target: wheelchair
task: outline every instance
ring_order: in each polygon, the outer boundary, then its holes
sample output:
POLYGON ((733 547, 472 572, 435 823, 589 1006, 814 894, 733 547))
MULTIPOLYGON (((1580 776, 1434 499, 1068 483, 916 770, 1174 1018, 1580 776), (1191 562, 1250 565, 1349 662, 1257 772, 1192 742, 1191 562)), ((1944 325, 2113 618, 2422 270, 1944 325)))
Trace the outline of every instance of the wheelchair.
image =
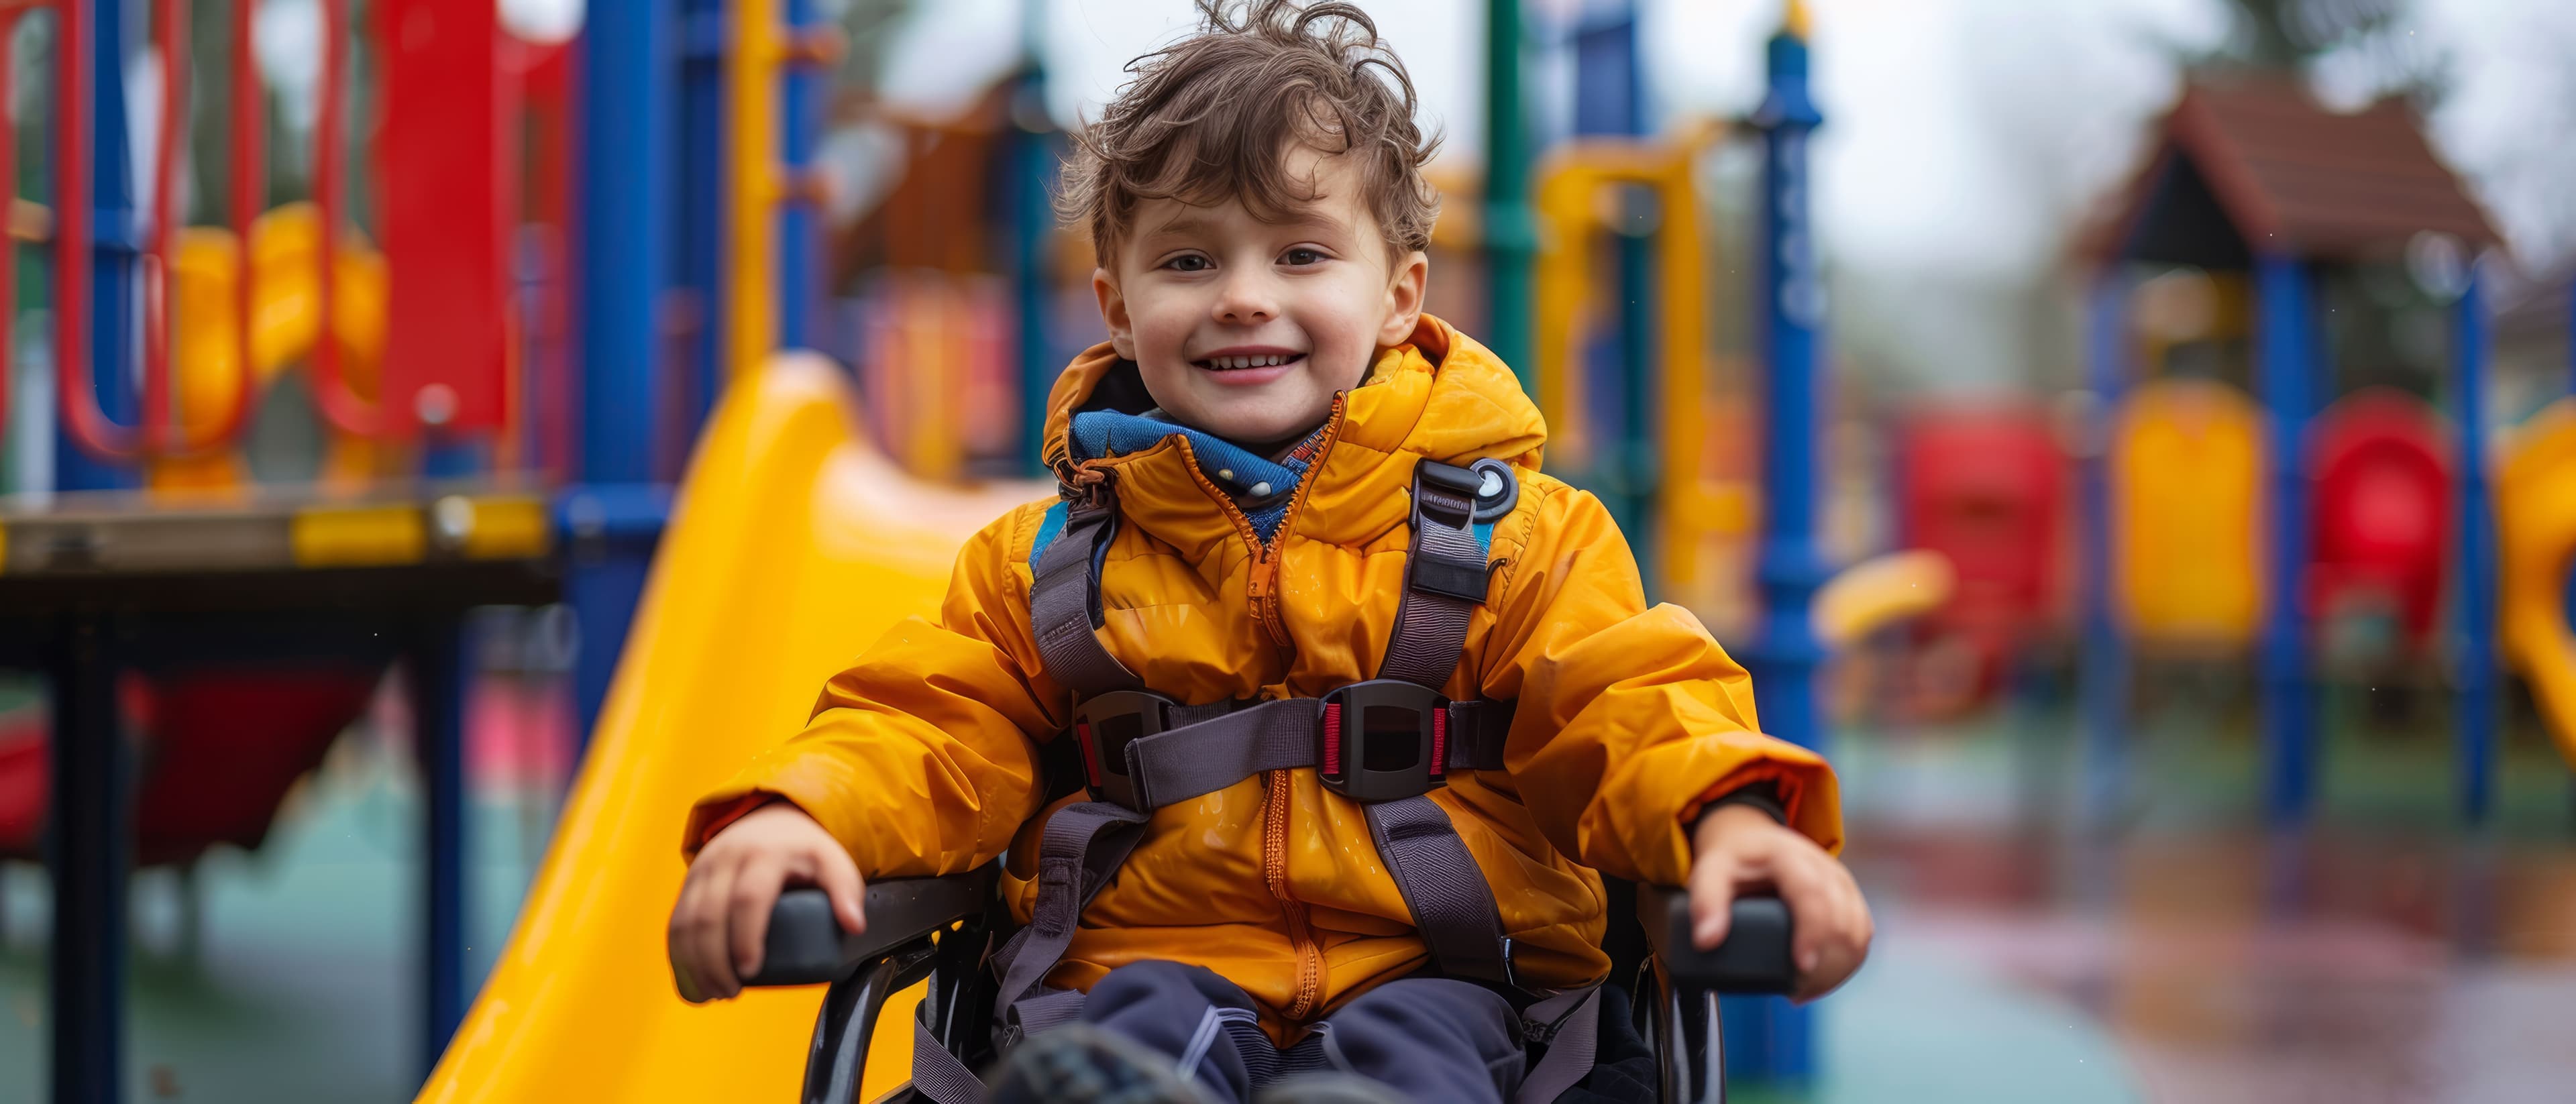
MULTIPOLYGON (((863 904, 868 929, 856 937, 841 930, 822 891, 803 887, 783 893, 770 916, 763 967, 747 986, 829 985, 812 1036, 800 1099, 805 1104, 849 1104, 861 1086, 867 1048, 889 996, 918 983, 930 983, 919 1008, 921 1026, 970 1069, 986 1068, 996 1057, 988 1029, 998 984, 985 959, 1009 932, 1010 919, 997 894, 996 865, 967 873, 933 878, 892 879, 868 884, 863 904)), ((1718 996, 1722 994, 1786 994, 1794 984, 1790 915, 1776 897, 1742 897, 1735 900, 1728 937, 1719 947, 1704 952, 1691 947, 1686 896, 1667 887, 1632 887, 1612 882, 1610 926, 1604 949, 1613 957, 1610 987, 1624 991, 1632 1029, 1653 1056, 1658 1083, 1646 1099, 1668 1103, 1724 1101, 1725 1090, 1718 996)), ((923 1100, 908 1084, 889 1100, 923 1100)), ((1617 1004, 1603 1001, 1605 1019, 1617 1004)))

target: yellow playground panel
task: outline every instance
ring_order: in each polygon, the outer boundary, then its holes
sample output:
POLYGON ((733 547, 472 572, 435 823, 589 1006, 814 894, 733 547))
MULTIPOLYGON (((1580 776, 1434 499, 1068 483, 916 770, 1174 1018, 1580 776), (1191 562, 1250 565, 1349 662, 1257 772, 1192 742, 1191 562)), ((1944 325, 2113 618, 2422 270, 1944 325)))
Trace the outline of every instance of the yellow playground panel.
POLYGON ((2167 380, 2147 384, 2134 391, 2117 421, 2111 456, 2116 593, 2130 632, 2139 640, 2189 650, 2239 648, 2251 642, 2262 614, 2264 596, 2257 565, 2262 563, 2260 478, 2264 467, 2258 412, 2246 395, 2224 384, 2200 380, 2167 380))
POLYGON ((1657 545, 1652 556, 1665 597, 1707 615, 1741 602, 1728 583, 1739 575, 1752 515, 1752 489, 1742 480, 1721 478, 1708 460, 1712 426, 1729 421, 1709 391, 1706 258, 1694 169, 1698 154, 1719 136, 1716 127, 1700 127, 1674 139, 1647 142, 1613 139, 1576 140, 1552 153, 1540 167, 1534 197, 1542 228, 1534 275, 1534 371, 1551 432, 1551 450, 1562 455, 1590 457, 1579 372, 1581 339, 1603 306, 1593 292, 1602 284, 1591 265, 1596 237, 1615 215, 1615 186, 1642 185, 1653 189, 1659 204, 1657 267, 1660 324, 1656 439, 1660 442, 1657 545))
MULTIPOLYGON (((208 437, 237 400, 253 405, 288 365, 307 360, 321 341, 321 215, 312 203, 292 203, 266 212, 251 225, 250 367, 246 373, 242 361, 238 244, 230 230, 192 226, 177 232, 172 265, 174 334, 171 360, 177 420, 190 440, 208 437)), ((385 342, 388 276, 384 257, 362 243, 344 244, 332 268, 334 333, 352 389, 371 396, 385 342)), ((157 491, 190 491, 244 486, 249 480, 238 450, 229 445, 216 450, 152 458, 148 484, 157 491)), ((333 430, 324 465, 325 484, 361 484, 377 472, 382 444, 333 430)))
POLYGON ((2576 399, 2561 399, 2518 430, 2494 483, 2501 572, 2499 597, 2504 650, 2509 661, 2526 677, 2563 757, 2576 766, 2576 633, 2569 624, 2568 590, 2571 568, 2576 566, 2576 399))
MULTIPOLYGON (((419 1099, 426 1101, 684 1101, 789 1099, 796 1094, 821 989, 755 990, 736 1001, 694 1008, 679 1000, 665 964, 665 923, 685 870, 678 848, 688 806, 753 755, 801 727, 820 684, 898 620, 934 613, 958 549, 977 527, 1052 488, 1028 483, 969 490, 916 482, 858 436, 848 383, 819 356, 784 355, 734 380, 702 436, 583 767, 507 948, 419 1099)), ((871 1098, 907 1079, 912 993, 888 1009, 862 1098, 871 1098)))

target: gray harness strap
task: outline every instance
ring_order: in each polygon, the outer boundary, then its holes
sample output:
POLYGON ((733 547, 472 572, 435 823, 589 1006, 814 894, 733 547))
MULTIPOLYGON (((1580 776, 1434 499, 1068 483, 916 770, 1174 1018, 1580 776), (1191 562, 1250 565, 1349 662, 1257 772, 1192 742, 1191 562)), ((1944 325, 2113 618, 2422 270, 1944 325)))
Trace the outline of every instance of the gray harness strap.
MULTIPOLYGON (((1032 919, 994 955, 1001 982, 994 1030, 1004 1046, 1074 1015, 1081 994, 1046 988, 1044 980, 1067 950, 1084 909, 1136 847, 1154 810, 1217 791, 1271 770, 1319 767, 1318 733, 1327 716, 1323 699, 1291 698, 1259 702, 1151 705, 1153 726, 1118 748, 1099 749, 1107 770, 1123 764, 1133 805, 1093 800, 1061 808, 1043 830, 1032 919)), ((1460 664, 1472 612, 1484 599, 1489 562, 1473 531, 1477 500, 1473 475, 1424 461, 1415 472, 1407 584, 1378 676, 1429 688, 1435 701, 1460 664)), ((1509 951, 1491 888, 1444 810, 1423 794, 1364 805, 1372 836, 1438 969, 1450 976, 1513 987, 1509 951)), ((1105 489, 1089 499, 1071 499, 1060 536, 1039 554, 1030 599, 1033 631, 1047 671, 1081 701, 1145 688, 1098 640, 1100 565, 1116 527, 1114 501, 1105 489)), ((1436 724, 1447 746, 1431 748, 1437 780, 1451 770, 1501 770, 1511 702, 1447 702, 1436 724)), ((950 1060, 930 1059, 935 1094, 951 1091, 950 1060)), ((1580 992, 1541 1001, 1531 1013, 1560 1004, 1589 1009, 1588 996, 1580 992)), ((1551 1049, 1532 1077, 1549 1073, 1565 1046, 1551 1049)), ((1575 1077, 1591 1062, 1587 1045, 1575 1077)))
MULTIPOLYGON (((1489 882, 1464 845, 1447 813, 1426 794, 1366 806, 1366 815, 1375 842, 1435 964, 1446 975, 1514 988, 1507 941, 1489 882)), ((1419 463, 1415 473, 1408 580, 1379 675, 1442 689, 1461 662, 1471 612, 1484 599, 1485 556, 1472 535, 1475 495, 1436 482, 1419 463), (1463 566, 1474 582, 1472 599, 1463 595, 1467 580, 1456 571, 1463 566)))
POLYGON ((927 1025, 916 1019, 915 1024, 911 1084, 920 1095, 936 1104, 980 1104, 986 1097, 986 1088, 979 1077, 939 1042, 927 1025))
POLYGON ((1003 977, 996 1004, 996 1029, 1004 1040, 1014 1042, 1028 1031, 1020 1006, 1039 991, 1044 978, 1061 959, 1075 931, 1082 912, 1141 840, 1149 814, 1105 802, 1085 802, 1063 807, 1048 821, 1042 837, 1031 920, 995 953, 994 964, 1003 977))
POLYGON ((1042 552, 1036 564, 1030 597, 1032 631, 1046 671, 1081 699, 1115 691, 1144 689, 1143 682, 1102 646, 1095 631, 1102 622, 1097 583, 1098 568, 1117 529, 1115 504, 1104 489, 1091 499, 1069 499, 1065 524, 1057 539, 1042 552))
POLYGON ((1525 1030, 1530 1040, 1547 1046, 1539 1060, 1528 1071, 1514 1097, 1515 1104, 1549 1104, 1587 1077, 1598 1056, 1599 1020, 1599 985, 1562 992, 1531 1005, 1522 1014, 1525 1030))
POLYGON ((1316 733, 1320 707, 1316 698, 1283 698, 1257 703, 1198 723, 1181 726, 1127 743, 1125 753, 1129 780, 1140 807, 1150 811, 1221 790, 1266 771, 1316 766, 1316 733))
POLYGON ((1426 478, 1418 465, 1413 490, 1412 530, 1407 565, 1407 585, 1378 675, 1443 689, 1458 667, 1472 610, 1484 602, 1488 556, 1478 545, 1471 530, 1475 496, 1426 478))

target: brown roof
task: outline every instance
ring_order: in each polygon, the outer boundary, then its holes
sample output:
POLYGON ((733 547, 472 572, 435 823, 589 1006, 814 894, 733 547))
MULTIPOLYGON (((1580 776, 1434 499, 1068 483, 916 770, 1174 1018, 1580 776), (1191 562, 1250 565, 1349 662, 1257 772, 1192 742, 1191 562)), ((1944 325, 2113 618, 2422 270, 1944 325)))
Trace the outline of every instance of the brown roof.
POLYGON ((2157 154, 2132 184, 2115 219, 2098 228, 2086 252, 2096 257, 2157 252, 2138 231, 2171 220, 2156 205, 2193 202, 2180 192, 2203 189, 2249 253, 2280 248, 2303 257, 2340 260, 2385 253, 2422 231, 2446 232, 2474 244, 2493 244, 2498 236, 2457 178, 2428 146, 2416 115, 2399 100, 2384 100, 2356 113, 2325 110, 2294 79, 2249 75, 2194 81, 2163 121, 2157 154), (2195 177, 2176 189, 2176 176, 2195 177))

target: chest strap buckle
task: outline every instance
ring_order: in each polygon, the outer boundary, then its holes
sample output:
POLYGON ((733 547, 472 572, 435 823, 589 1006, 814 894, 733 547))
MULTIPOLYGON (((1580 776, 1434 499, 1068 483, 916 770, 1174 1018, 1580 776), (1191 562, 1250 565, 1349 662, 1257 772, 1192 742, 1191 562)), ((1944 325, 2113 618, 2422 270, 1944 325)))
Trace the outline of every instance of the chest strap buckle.
POLYGON ((1113 691, 1083 700, 1074 708, 1074 734, 1080 748, 1087 781, 1095 797, 1134 809, 1138 804, 1134 782, 1129 775, 1127 746, 1136 740, 1168 730, 1173 700, 1146 691, 1113 691))
POLYGON ((1328 789, 1365 805, 1418 796, 1444 784, 1448 749, 1449 698, 1425 686, 1400 679, 1377 679, 1347 685, 1323 695, 1317 762, 1320 782, 1328 789))

